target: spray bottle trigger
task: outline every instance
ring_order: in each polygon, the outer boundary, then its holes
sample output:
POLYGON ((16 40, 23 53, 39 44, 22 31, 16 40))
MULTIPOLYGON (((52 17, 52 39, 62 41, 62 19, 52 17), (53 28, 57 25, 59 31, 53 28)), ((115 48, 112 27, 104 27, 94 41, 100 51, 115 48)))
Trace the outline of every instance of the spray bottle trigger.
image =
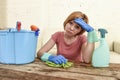
POLYGON ((98 31, 100 32, 101 38, 105 38, 105 34, 108 33, 106 29, 99 28, 98 31))

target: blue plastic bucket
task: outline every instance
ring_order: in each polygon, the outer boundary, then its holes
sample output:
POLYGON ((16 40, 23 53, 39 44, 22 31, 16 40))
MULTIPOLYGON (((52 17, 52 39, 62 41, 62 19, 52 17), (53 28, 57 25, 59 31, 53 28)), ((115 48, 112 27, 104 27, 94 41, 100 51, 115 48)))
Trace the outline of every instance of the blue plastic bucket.
POLYGON ((23 64, 33 62, 35 60, 35 56, 36 52, 37 42, 38 36, 35 35, 35 31, 32 31, 22 30, 19 32, 15 30, 16 31, 12 30, 14 31, 8 30, 0 30, 0 63, 11 64, 23 64))

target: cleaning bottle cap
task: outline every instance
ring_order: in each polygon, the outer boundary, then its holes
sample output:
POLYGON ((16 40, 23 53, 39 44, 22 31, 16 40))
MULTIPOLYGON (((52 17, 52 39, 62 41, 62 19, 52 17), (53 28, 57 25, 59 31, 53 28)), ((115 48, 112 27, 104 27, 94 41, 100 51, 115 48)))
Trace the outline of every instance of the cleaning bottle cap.
POLYGON ((21 22, 19 21, 17 21, 16 25, 17 31, 20 31, 21 29, 21 22))
POLYGON ((101 38, 105 38, 105 34, 108 33, 106 29, 100 28, 97 30, 100 32, 101 38))
POLYGON ((35 35, 38 36, 39 34, 39 28, 37 26, 33 25, 30 26, 32 31, 35 31, 35 35))
POLYGON ((39 29, 37 26, 33 25, 30 26, 30 27, 32 31, 38 31, 39 29))

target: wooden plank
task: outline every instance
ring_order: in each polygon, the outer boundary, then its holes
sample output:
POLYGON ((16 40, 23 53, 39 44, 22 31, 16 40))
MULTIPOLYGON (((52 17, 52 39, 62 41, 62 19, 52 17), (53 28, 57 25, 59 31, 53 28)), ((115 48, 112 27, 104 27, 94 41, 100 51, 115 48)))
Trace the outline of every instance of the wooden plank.
POLYGON ((58 77, 54 77, 50 76, 37 74, 35 73, 31 73, 19 71, 8 69, 6 69, 0 68, 0 80, 73 80, 75 79, 70 79, 58 77))
POLYGON ((99 80, 97 79, 102 80, 116 80, 120 79, 120 64, 110 64, 110 67, 104 68, 95 68, 93 67, 89 64, 79 63, 75 63, 74 66, 67 69, 59 68, 53 68, 48 66, 43 62, 37 59, 36 58, 35 62, 29 64, 19 65, 12 65, 4 64, 0 64, 0 80, 2 80, 2 78, 6 78, 4 79, 7 80, 7 78, 11 78, 11 80, 23 80, 23 78, 25 78, 24 80, 38 80, 36 79, 45 80, 99 80))

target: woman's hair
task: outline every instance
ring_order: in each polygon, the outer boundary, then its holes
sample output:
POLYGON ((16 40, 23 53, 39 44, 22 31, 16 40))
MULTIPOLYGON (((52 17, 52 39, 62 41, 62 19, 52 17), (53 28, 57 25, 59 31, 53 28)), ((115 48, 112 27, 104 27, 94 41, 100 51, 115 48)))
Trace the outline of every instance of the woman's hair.
MULTIPOLYGON (((66 18, 66 21, 65 19, 63 26, 64 24, 64 27, 65 29, 65 25, 70 21, 74 20, 76 18, 81 18, 87 23, 88 23, 88 19, 87 15, 86 15, 83 13, 79 11, 76 11, 72 13, 66 18)), ((81 32, 76 35, 82 34, 86 31, 82 29, 83 30, 79 31, 81 32)))

